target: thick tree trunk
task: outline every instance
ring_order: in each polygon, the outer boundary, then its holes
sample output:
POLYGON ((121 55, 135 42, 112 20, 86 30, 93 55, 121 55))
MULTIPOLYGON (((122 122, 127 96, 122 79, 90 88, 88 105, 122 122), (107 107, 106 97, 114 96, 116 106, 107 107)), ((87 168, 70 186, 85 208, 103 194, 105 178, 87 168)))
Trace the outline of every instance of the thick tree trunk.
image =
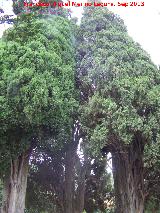
POLYGON ((3 202, 2 206, 1 213, 24 213, 25 205, 25 199, 27 182, 28 168, 29 157, 29 153, 27 150, 27 152, 18 157, 17 159, 11 160, 11 164, 10 173, 5 179, 4 183, 3 202))
POLYGON ((116 204, 116 208, 115 213, 143 213, 144 211, 144 188, 143 167, 143 149, 142 140, 139 139, 141 138, 136 138, 133 142, 132 144, 127 147, 123 146, 124 147, 120 150, 116 150, 112 152, 113 176, 114 180, 115 194, 116 204))
POLYGON ((64 205, 64 213, 75 213, 74 207, 75 197, 75 167, 77 151, 78 146, 80 138, 79 132, 80 126, 78 122, 77 122, 75 126, 73 127, 72 134, 73 141, 69 145, 68 143, 66 152, 65 161, 65 171, 64 180, 65 178, 64 185, 64 197, 63 201, 64 205))
POLYGON ((84 204, 85 188, 85 179, 86 169, 82 167, 82 170, 80 174, 79 179, 78 185, 77 192, 76 202, 75 213, 82 213, 84 208, 84 204))
POLYGON ((75 158, 77 149, 77 145, 76 143, 72 143, 69 148, 67 152, 66 151, 65 164, 65 178, 64 195, 64 209, 65 213, 74 213, 74 208, 73 204, 74 200, 74 188, 75 170, 75 158))
POLYGON ((77 159, 78 175, 78 179, 77 186, 78 184, 77 190, 75 204, 75 209, 74 213, 82 213, 84 209, 85 190, 86 188, 86 177, 87 171, 89 168, 89 164, 88 159, 85 153, 84 154, 84 158, 85 158, 82 166, 82 162, 81 164, 79 157, 77 155, 77 159))

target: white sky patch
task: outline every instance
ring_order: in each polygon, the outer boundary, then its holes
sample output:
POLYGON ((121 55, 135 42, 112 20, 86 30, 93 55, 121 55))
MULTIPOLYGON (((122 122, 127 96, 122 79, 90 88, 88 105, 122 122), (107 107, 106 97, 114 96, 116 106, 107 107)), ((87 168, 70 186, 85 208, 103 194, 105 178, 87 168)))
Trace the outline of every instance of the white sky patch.
POLYGON ((110 152, 107 154, 107 163, 106 168, 107 172, 112 174, 112 156, 110 152))
POLYGON ((83 150, 81 146, 82 142, 83 142, 82 138, 80 138, 78 146, 77 153, 79 157, 81 163, 83 163, 84 159, 84 155, 83 150))
MULTIPOLYGON (((13 11, 12 10, 12 0, 0 0, 0 8, 3 8, 4 12, 4 14, 9 15, 14 15, 13 11)), ((11 28, 11 24, 2 23, 4 24, 0 24, 0 37, 2 37, 2 35, 5 29, 9 28, 10 26, 11 28)), ((0 16, 4 15, 0 13, 0 16)))

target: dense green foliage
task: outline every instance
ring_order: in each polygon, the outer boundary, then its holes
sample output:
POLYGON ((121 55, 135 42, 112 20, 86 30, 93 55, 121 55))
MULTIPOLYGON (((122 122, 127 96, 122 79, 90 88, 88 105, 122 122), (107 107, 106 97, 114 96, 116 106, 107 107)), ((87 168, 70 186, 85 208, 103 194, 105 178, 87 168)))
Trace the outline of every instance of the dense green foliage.
POLYGON ((88 139, 92 142, 91 147, 95 153, 107 143, 122 142, 128 144, 131 142, 133 137, 137 132, 141 132, 144 138, 148 141, 152 140, 154 130, 156 130, 156 141, 159 137, 159 107, 160 75, 157 68, 152 62, 147 53, 141 49, 140 45, 136 43, 128 36, 126 28, 123 22, 120 18, 109 11, 105 8, 91 8, 85 8, 84 15, 82 18, 81 27, 79 34, 78 59, 79 60, 78 69, 78 73, 80 80, 80 87, 83 91, 82 95, 83 105, 81 111, 82 115, 81 119, 88 139))
POLYGON ((71 127, 73 124, 73 118, 74 108, 76 104, 74 94, 74 50, 73 43, 74 41, 68 21, 62 17, 55 16, 46 20, 33 18, 30 14, 22 17, 13 27, 5 32, 1 45, 0 58, 0 73, 1 78, 0 89, 0 102, 1 112, 0 116, 1 126, 0 130, 1 136, 1 148, 4 144, 5 152, 2 148, 1 163, 3 158, 5 161, 7 151, 18 155, 27 143, 34 140, 39 141, 43 140, 42 135, 53 139, 49 141, 51 142, 53 147, 55 144, 55 140, 65 143, 70 139, 72 130, 71 127), (58 139, 54 139, 57 135, 58 139))

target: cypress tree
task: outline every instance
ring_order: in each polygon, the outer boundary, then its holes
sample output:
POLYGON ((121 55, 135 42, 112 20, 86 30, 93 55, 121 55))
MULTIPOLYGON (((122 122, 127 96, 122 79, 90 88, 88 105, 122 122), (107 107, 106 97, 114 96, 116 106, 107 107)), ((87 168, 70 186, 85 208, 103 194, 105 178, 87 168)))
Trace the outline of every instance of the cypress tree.
POLYGON ((79 43, 77 49, 78 66, 77 64, 78 85, 81 90, 81 99, 82 103, 81 110, 81 118, 82 128, 89 148, 96 157, 102 148, 106 153, 111 152, 112 154, 113 171, 116 206, 115 213, 143 213, 144 209, 144 177, 143 152, 145 145, 151 143, 154 134, 158 141, 160 128, 158 120, 159 118, 160 74, 157 68, 152 62, 149 55, 144 51, 138 43, 134 42, 132 38, 128 35, 127 30, 121 18, 111 12, 105 7, 101 8, 92 6, 84 8, 84 12, 78 36, 79 43))
POLYGON ((40 144, 44 146, 48 142, 52 148, 56 146, 61 146, 71 140, 72 132, 74 107, 76 106, 74 91, 74 68, 75 64, 74 59, 74 40, 69 22, 65 17, 56 16, 52 16, 45 19, 39 19, 30 14, 19 17, 12 28, 6 31, 0 44, 0 97, 0 119, 1 125, 0 129, 1 161, 1 176, 4 180, 4 187, 2 213, 23 213, 25 206, 25 197, 27 181, 29 157, 33 148, 40 144))

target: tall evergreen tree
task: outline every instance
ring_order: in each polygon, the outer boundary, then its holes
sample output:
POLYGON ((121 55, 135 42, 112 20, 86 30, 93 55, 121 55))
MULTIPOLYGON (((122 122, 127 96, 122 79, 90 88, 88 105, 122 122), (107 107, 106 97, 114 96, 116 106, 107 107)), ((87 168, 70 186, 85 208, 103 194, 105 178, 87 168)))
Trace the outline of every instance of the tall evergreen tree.
POLYGON ((38 19, 30 14, 19 17, 12 28, 6 31, 0 44, 1 49, 0 54, 0 76, 1 80, 0 87, 0 119, 1 125, 0 129, 1 161, 1 165, 4 169, 8 166, 8 171, 3 171, 1 175, 4 180, 4 192, 3 205, 1 211, 3 213, 23 213, 25 205, 25 194, 27 182, 28 166, 29 157, 32 149, 39 143, 44 146, 49 143, 50 147, 59 146, 70 141, 72 137, 74 107, 76 106, 74 91, 74 68, 75 64, 74 59, 74 40, 69 22, 65 17, 55 16, 48 17, 47 19, 38 19))
POLYGON ((143 213, 144 209, 144 196, 143 155, 144 145, 152 142, 153 138, 153 134, 159 140, 160 127, 158 122, 159 118, 160 94, 160 74, 157 68, 152 62, 148 54, 141 48, 139 44, 134 42, 128 35, 125 25, 120 17, 114 14, 104 7, 102 8, 92 6, 84 9, 79 35, 79 44, 77 50, 78 67, 77 71, 79 76, 78 83, 81 90, 81 98, 82 102, 81 113, 81 122, 85 137, 89 147, 95 155, 103 148, 107 152, 111 151, 113 159, 113 171, 116 200, 116 213, 143 213))

